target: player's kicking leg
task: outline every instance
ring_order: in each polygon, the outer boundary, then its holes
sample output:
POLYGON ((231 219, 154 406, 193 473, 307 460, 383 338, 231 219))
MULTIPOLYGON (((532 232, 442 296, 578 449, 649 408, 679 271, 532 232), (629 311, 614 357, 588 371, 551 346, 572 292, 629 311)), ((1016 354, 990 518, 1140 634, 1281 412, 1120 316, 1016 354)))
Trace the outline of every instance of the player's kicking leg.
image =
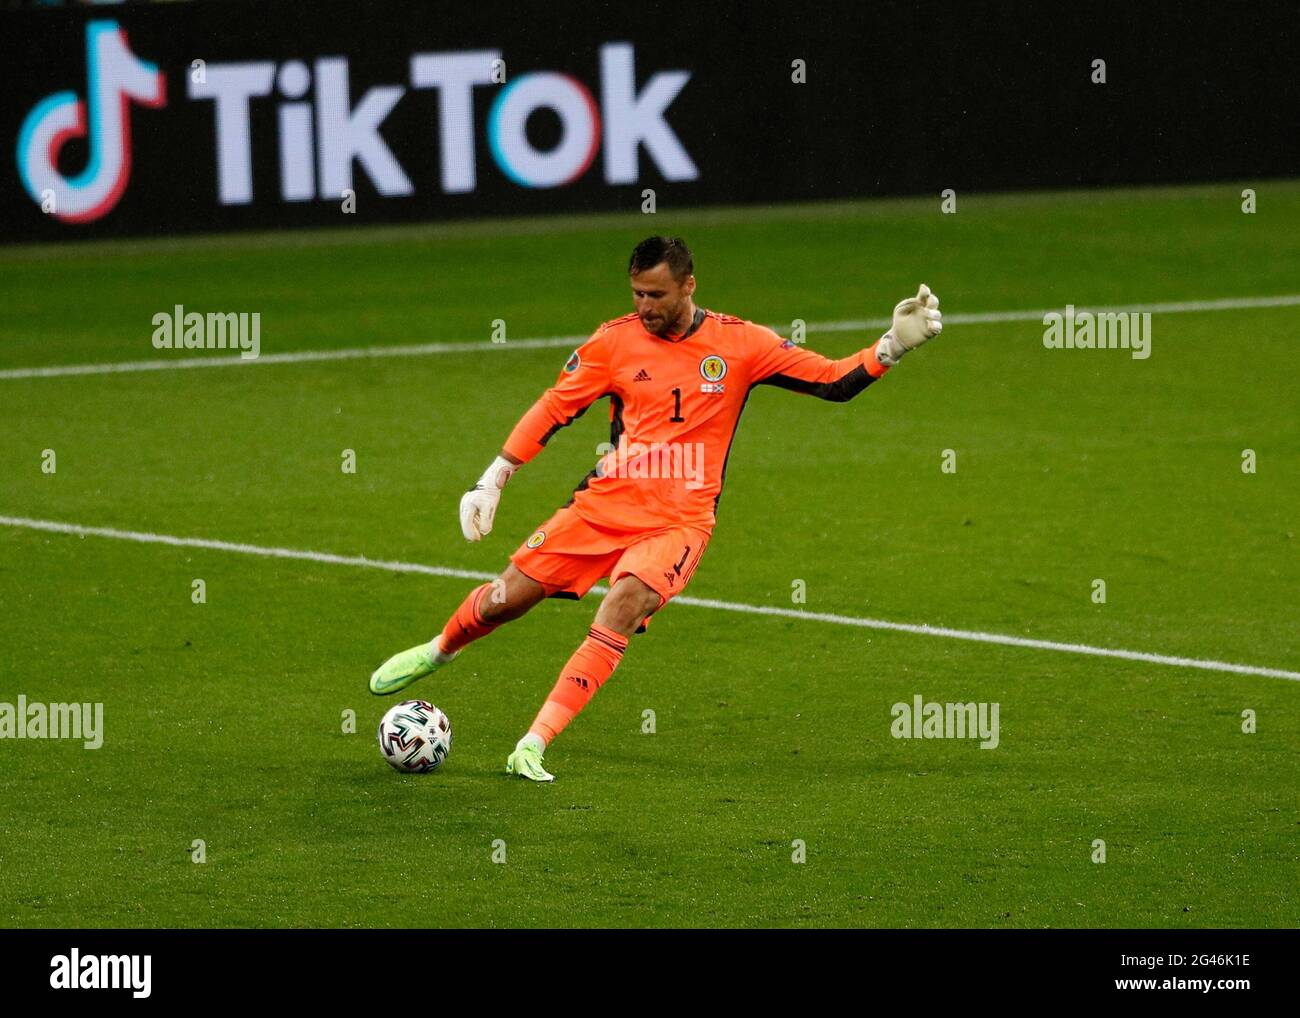
POLYGON ((647 617, 662 605, 664 598, 636 576, 626 573, 615 582, 601 604, 587 637, 561 670, 560 677, 529 731, 519 742, 507 761, 507 772, 538 782, 549 782, 555 779, 543 766, 543 755, 548 744, 578 714, 615 670, 632 634, 647 617))
POLYGON ((395 693, 453 660, 467 644, 486 635, 502 624, 520 617, 546 597, 545 588, 510 564, 498 579, 474 588, 447 622, 442 632, 429 641, 403 651, 390 658, 370 676, 369 690, 378 696, 395 693))

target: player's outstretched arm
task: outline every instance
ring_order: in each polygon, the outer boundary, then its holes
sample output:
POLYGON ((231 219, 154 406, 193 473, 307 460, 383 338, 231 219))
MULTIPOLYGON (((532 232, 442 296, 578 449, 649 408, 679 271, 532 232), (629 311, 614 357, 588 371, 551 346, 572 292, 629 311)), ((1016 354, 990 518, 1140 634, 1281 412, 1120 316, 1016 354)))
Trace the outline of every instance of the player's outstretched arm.
POLYGON ((942 323, 937 297, 923 284, 915 297, 908 298, 896 304, 890 329, 872 346, 839 360, 832 360, 780 337, 764 327, 752 326, 759 334, 757 355, 753 363, 751 379, 756 384, 770 384, 833 402, 848 402, 885 374, 907 352, 925 343, 941 331, 942 323))
POLYGON ((939 298, 923 283, 916 296, 899 302, 894 308, 891 329, 880 338, 875 348, 877 359, 886 366, 892 366, 907 352, 916 348, 938 335, 942 330, 942 316, 939 310, 939 298))

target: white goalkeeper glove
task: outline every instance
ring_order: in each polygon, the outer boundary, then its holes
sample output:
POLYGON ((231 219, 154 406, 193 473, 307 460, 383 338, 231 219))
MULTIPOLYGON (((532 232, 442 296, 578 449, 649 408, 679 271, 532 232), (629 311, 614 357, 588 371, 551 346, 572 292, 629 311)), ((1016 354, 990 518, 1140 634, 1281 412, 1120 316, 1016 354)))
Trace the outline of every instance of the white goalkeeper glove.
POLYGON ((877 359, 884 365, 892 366, 907 352, 927 342, 942 331, 941 313, 938 309, 939 299, 922 283, 916 296, 899 302, 894 308, 891 328, 878 342, 876 350, 877 359))
POLYGON ((519 466, 499 455, 471 490, 466 492, 461 499, 459 511, 462 532, 467 541, 475 542, 491 532, 502 489, 519 466))

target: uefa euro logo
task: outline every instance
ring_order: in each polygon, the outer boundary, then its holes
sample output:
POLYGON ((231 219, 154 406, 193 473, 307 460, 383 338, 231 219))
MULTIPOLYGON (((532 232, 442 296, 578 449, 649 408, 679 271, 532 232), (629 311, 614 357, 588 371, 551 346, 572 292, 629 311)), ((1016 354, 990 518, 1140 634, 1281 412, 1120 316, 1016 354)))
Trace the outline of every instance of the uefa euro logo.
POLYGON ((65 222, 77 223, 97 220, 113 208, 126 188, 131 166, 130 101, 154 108, 165 106, 165 77, 155 64, 140 60, 131 52, 125 33, 116 21, 89 21, 86 30, 87 93, 89 109, 88 161, 83 171, 72 177, 63 176, 58 167, 58 156, 64 144, 71 139, 88 137, 87 104, 71 89, 48 96, 33 108, 22 125, 17 146, 17 166, 26 191, 45 211, 65 222))

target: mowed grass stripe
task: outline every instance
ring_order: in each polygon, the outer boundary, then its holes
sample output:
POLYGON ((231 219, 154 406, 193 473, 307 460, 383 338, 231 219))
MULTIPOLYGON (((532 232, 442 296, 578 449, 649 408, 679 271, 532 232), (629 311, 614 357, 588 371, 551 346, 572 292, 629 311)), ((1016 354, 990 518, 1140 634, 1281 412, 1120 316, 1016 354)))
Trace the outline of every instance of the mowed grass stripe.
MULTIPOLYGON (((675 603, 723 611, 797 619, 965 641, 1135 661, 1159 665, 1300 681, 1300 673, 1283 669, 1046 640, 936 626, 748 604, 684 595, 674 598, 675 603)), ((0 515, 0 525, 40 531, 191 548, 388 571, 484 581, 495 578, 492 573, 287 548, 268 547, 203 538, 195 538, 0 515)), ((592 592, 602 594, 607 588, 593 587, 592 592)))
MULTIPOLYGON (((499 343, 471 341, 366 346, 329 350, 308 350, 262 355, 248 359, 239 354, 214 357, 195 357, 20 368, 0 370, 0 380, 10 380, 205 368, 289 364, 498 351, 564 348, 587 341, 589 334, 574 334, 525 338, 499 343)), ((1116 306, 1075 305, 1075 313, 1141 313, 1164 314, 1198 313, 1300 306, 1300 295, 1280 295, 1116 306)), ((945 314, 945 325, 990 324, 1042 320, 1047 313, 1060 313, 1059 308, 945 314)), ((809 323, 805 329, 811 333, 828 333, 887 328, 892 320, 887 318, 851 319, 809 323)), ((790 331, 788 324, 769 326, 782 335, 790 331)))

